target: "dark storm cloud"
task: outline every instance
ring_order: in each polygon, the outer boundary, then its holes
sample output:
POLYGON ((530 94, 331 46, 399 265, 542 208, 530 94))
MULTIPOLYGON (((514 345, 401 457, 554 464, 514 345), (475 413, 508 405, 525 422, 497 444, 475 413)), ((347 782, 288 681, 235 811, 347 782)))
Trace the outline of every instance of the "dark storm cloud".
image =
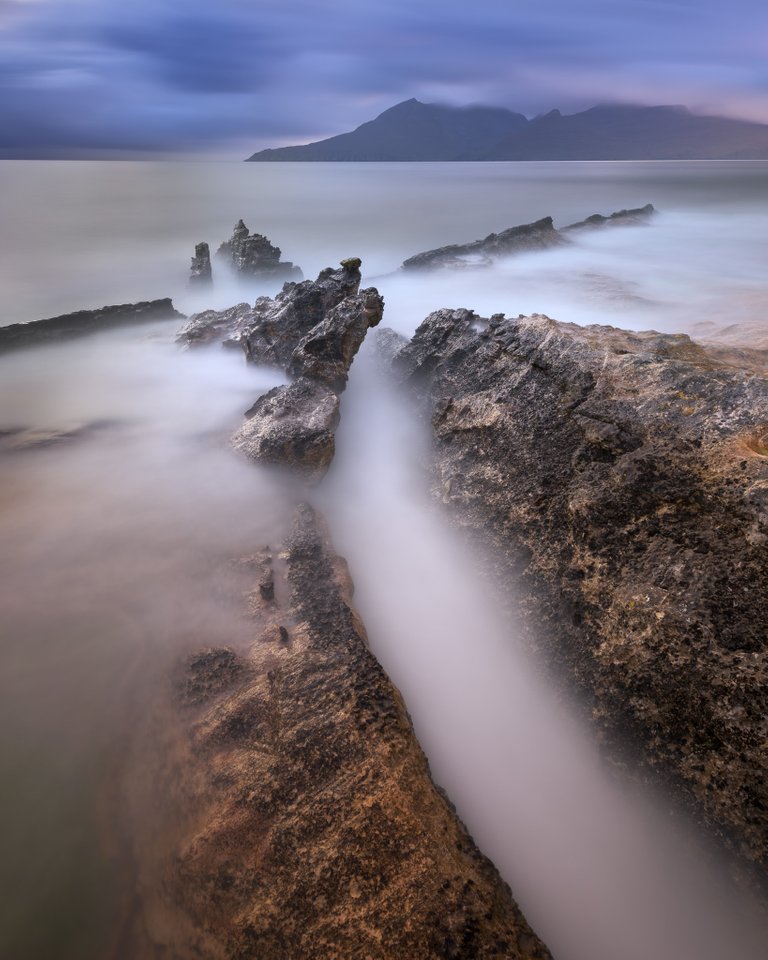
POLYGON ((674 0, 479 0, 462 4, 439 0, 172 0, 135 0, 130 5, 114 0, 0 0, 0 135, 4 155, 58 155, 92 151, 214 149, 230 140, 256 146, 313 139, 351 128, 400 99, 415 96, 425 100, 498 103, 530 114, 556 106, 567 111, 614 98, 640 102, 677 102, 768 119, 765 101, 768 15, 756 0, 737 0, 730 4, 674 0))

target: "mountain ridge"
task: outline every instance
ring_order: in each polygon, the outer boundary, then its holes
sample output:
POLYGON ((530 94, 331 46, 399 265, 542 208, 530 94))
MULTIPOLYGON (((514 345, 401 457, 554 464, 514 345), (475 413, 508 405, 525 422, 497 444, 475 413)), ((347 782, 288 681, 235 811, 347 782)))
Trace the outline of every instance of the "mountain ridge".
POLYGON ((307 144, 265 149, 252 154, 246 161, 372 162, 427 161, 451 162, 529 160, 633 160, 768 159, 768 124, 695 114, 683 106, 598 105, 568 116, 555 109, 529 120, 522 114, 500 107, 475 106, 461 107, 422 103, 413 97, 390 108, 351 131, 307 144))

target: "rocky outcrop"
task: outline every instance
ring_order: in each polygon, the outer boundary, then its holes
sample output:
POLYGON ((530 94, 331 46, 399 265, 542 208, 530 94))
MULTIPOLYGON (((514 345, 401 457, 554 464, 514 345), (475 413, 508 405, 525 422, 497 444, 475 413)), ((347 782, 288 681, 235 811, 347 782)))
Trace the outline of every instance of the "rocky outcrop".
POLYGON ((518 252, 547 249, 562 245, 565 241, 555 228, 551 217, 547 217, 535 222, 510 228, 497 234, 493 233, 483 239, 465 244, 454 244, 417 254, 405 260, 402 265, 402 269, 408 271, 419 271, 443 268, 455 269, 490 265, 496 258, 518 252))
POLYGON ((247 414, 248 418, 232 437, 232 446, 250 460, 293 469, 312 482, 318 480, 327 472, 335 452, 335 431, 339 421, 339 397, 331 388, 303 377, 294 382, 274 388, 259 398, 247 414))
POLYGON ((291 262, 281 260, 282 251, 261 234, 251 234, 241 218, 236 225, 231 238, 221 244, 216 254, 217 259, 231 267, 240 279, 285 280, 302 280, 302 271, 291 262))
POLYGON ((299 341, 318 323, 323 320, 327 312, 348 297, 357 294, 361 279, 359 259, 346 260, 339 269, 328 268, 320 272, 316 280, 298 283, 288 282, 276 297, 259 297, 252 308, 245 302, 223 311, 208 310, 192 316, 180 331, 177 338, 178 343, 190 346, 218 342, 243 347, 249 360, 285 369, 299 341))
POLYGON ((136 956, 333 960, 548 960, 550 954, 530 929, 492 864, 479 852, 442 792, 433 784, 402 699, 368 648, 364 628, 352 604, 352 584, 344 561, 335 554, 322 523, 310 507, 302 505, 281 551, 264 550, 250 560, 254 584, 250 599, 256 642, 247 654, 224 649, 204 651, 189 660, 179 684, 180 710, 189 734, 156 774, 156 790, 175 801, 174 829, 161 834, 164 850, 136 915, 151 919, 135 924, 136 956))
POLYGON ((176 311, 169 298, 137 303, 107 306, 93 310, 84 310, 52 318, 0 327, 0 352, 74 338, 118 327, 161 320, 182 318, 183 314, 176 311))
POLYGON ((590 695, 596 723, 614 744, 631 742, 647 765, 672 780, 701 820, 762 871, 768 863, 768 756, 765 721, 768 705, 768 382, 749 363, 749 350, 739 370, 685 336, 558 323, 543 316, 482 319, 467 310, 441 310, 427 317, 408 346, 396 352, 394 365, 429 408, 435 440, 435 492, 466 527, 495 548, 505 579, 520 591, 532 638, 546 645, 551 663, 575 678, 590 695))
MULTIPOLYGON (((339 419, 339 394, 345 389, 349 368, 368 330, 379 323, 383 310, 383 300, 375 289, 369 288, 345 299, 335 306, 297 342, 286 365, 287 372, 297 379, 292 383, 275 388, 259 399, 246 414, 248 418, 233 438, 233 446, 254 461, 291 467, 313 481, 319 480, 327 471, 335 453, 335 432, 339 419)), ((261 332, 257 341, 275 361, 287 347, 290 328, 295 332, 302 327, 294 323, 293 327, 286 329, 279 340, 269 339, 261 332)))
POLYGON ((633 226, 645 224, 656 212, 654 206, 650 203, 641 208, 625 209, 613 213, 608 216, 594 214, 587 218, 562 228, 562 232, 577 231, 587 229, 593 229, 608 226, 633 226))
POLYGON ((642 208, 619 211, 608 216, 597 214, 559 230, 555 228, 551 216, 535 222, 513 227, 499 233, 492 233, 483 239, 464 244, 453 244, 414 255, 403 262, 401 269, 408 271, 421 271, 447 268, 452 270, 490 266, 496 259, 516 253, 555 248, 569 242, 565 234, 587 228, 622 225, 635 225, 644 223, 656 212, 651 203, 642 208))
POLYGON ((206 287, 212 284, 212 272, 209 246, 204 241, 195 245, 195 254, 191 261, 190 280, 190 285, 206 287))

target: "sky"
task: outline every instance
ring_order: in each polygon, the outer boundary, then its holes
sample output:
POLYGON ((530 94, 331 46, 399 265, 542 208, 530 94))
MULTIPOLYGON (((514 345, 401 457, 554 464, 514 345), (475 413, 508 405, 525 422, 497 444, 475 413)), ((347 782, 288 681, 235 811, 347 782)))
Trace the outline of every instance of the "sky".
POLYGON ((530 116, 556 108, 568 113, 610 101, 652 104, 683 104, 694 110, 768 122, 768 5, 762 0, 529 0, 441 0, 0 0, 0 157, 45 158, 187 153, 238 158, 264 147, 311 141, 349 130, 405 98, 456 104, 484 103, 505 106, 530 116))

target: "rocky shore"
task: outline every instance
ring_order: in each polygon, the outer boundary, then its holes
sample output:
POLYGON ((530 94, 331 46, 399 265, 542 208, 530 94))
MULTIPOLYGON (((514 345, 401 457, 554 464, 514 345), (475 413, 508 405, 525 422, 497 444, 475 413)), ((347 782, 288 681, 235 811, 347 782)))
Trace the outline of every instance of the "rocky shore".
MULTIPOLYGON (((241 561, 251 573, 251 589, 245 599, 252 619, 254 642, 250 650, 208 649, 190 658, 179 677, 176 715, 158 773, 174 825, 145 880, 128 940, 144 956, 346 960, 480 960, 548 960, 550 954, 525 921, 508 887, 475 845, 443 792, 433 782, 401 697, 368 648, 365 629, 352 603, 353 585, 345 563, 335 552, 323 520, 306 501, 298 502, 282 546, 265 546, 241 561)), ((275 300, 262 298, 253 309, 192 317, 179 336, 182 343, 225 342, 239 346, 250 360, 271 363, 294 379, 257 400, 232 445, 254 460, 290 471, 304 496, 303 480, 319 481, 333 456, 333 435, 348 369, 369 328, 379 323, 384 303, 375 288, 360 291, 360 260, 353 259, 302 284, 287 284, 275 300)))
POLYGON ((544 316, 480 318, 469 310, 441 310, 429 315, 408 344, 385 341, 396 375, 415 392, 430 419, 434 438, 434 491, 461 525, 496 553, 499 578, 521 593, 532 644, 545 649, 552 667, 587 692, 600 733, 620 751, 631 745, 643 763, 673 784, 699 819, 764 877, 768 853, 768 743, 765 724, 768 669, 768 384, 760 372, 765 361, 760 351, 740 350, 740 362, 682 336, 559 323, 544 316))

